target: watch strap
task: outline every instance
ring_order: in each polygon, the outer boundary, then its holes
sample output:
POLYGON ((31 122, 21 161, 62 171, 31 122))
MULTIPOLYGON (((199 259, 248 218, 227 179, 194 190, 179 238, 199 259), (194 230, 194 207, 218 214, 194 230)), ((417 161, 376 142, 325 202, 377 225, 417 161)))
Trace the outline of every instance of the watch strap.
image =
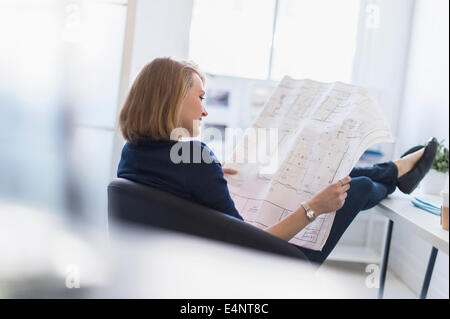
POLYGON ((316 216, 314 212, 310 207, 306 201, 305 201, 301 203, 302 206, 305 210, 306 215, 309 221, 311 222, 315 220, 316 218, 316 216))

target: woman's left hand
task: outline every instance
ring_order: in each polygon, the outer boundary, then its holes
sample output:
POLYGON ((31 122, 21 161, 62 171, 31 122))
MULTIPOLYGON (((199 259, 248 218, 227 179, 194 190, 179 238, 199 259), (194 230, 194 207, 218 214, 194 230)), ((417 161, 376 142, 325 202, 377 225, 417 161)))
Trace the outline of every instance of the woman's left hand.
MULTIPOLYGON (((234 175, 238 173, 238 171, 234 169, 229 168, 221 168, 223 169, 224 174, 234 175)), ((223 167, 224 163, 221 163, 221 166, 223 167)))

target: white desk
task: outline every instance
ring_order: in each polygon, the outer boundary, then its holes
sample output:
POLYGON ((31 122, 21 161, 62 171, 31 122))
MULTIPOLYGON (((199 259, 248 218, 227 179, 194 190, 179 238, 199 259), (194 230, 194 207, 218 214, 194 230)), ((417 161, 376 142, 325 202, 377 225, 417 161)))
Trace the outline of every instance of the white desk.
POLYGON ((449 232, 441 228, 440 221, 440 216, 434 215, 416 207, 411 203, 411 199, 416 193, 409 195, 403 194, 398 190, 382 201, 375 207, 376 211, 389 218, 388 229, 387 229, 385 245, 380 281, 380 290, 379 297, 383 297, 385 279, 387 267, 393 223, 400 223, 406 226, 419 236, 431 244, 432 248, 427 270, 422 288, 421 298, 425 298, 427 293, 438 250, 442 251, 449 255, 449 232))

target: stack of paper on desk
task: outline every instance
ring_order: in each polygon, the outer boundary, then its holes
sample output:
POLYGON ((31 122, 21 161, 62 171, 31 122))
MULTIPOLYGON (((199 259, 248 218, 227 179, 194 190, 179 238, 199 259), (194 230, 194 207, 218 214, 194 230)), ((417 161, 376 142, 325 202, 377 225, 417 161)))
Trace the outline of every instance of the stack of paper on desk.
MULTIPOLYGON (((266 164, 254 163, 247 160, 259 152, 261 142, 255 147, 246 142, 246 134, 238 149, 245 150, 245 161, 237 162, 230 159, 225 163, 225 167, 234 168, 240 172, 236 175, 227 175, 229 189, 237 209, 247 222, 264 229, 276 223, 299 208, 301 202, 310 198, 326 186, 349 174, 351 170, 365 150, 376 143, 393 142, 389 125, 379 106, 366 89, 338 82, 330 83, 323 83, 310 80, 295 80, 286 76, 280 83, 252 127, 256 128, 277 128, 277 149, 270 154, 272 160, 269 169, 266 164)), ((295 236, 290 242, 310 249, 321 250, 327 239, 335 216, 335 212, 322 215, 295 236)))
POLYGON ((434 195, 428 195, 424 194, 419 190, 417 190, 410 195, 412 204, 417 207, 435 215, 441 215, 441 208, 442 200, 440 196, 434 195))

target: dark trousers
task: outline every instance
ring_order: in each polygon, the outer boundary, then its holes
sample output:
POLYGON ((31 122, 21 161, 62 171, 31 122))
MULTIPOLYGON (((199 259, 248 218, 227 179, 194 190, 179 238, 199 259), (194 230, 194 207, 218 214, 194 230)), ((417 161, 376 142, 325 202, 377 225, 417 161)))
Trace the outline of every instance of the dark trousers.
POLYGON ((397 182, 397 178, 398 172, 397 167, 392 161, 378 164, 369 167, 356 167, 351 171, 350 176, 352 179, 350 183, 350 188, 347 192, 348 195, 342 208, 337 211, 333 223, 329 236, 321 252, 297 246, 307 257, 312 262, 321 265, 326 259, 337 244, 347 228, 360 211, 369 209, 375 206, 388 195, 395 191, 397 182))

